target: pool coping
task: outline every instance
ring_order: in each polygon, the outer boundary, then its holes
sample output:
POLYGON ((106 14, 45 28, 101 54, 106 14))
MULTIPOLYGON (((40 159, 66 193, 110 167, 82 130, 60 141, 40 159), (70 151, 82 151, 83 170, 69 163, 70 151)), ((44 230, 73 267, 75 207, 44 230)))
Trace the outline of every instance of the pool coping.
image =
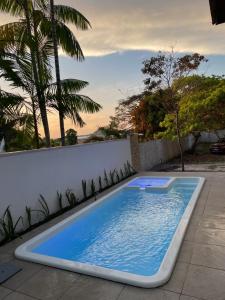
POLYGON ((152 178, 171 177, 171 179, 182 178, 188 179, 195 178, 199 179, 199 182, 180 221, 159 269, 155 275, 151 276, 144 276, 115 270, 97 266, 66 260, 30 252, 35 246, 49 238, 52 234, 62 229, 72 222, 81 215, 93 207, 100 205, 104 200, 118 191, 125 187, 128 183, 133 181, 134 179, 129 181, 102 197, 96 202, 89 205, 62 221, 26 242, 20 246, 15 251, 15 255, 17 258, 54 267, 70 271, 93 276, 140 287, 149 288, 153 288, 162 285, 168 281, 172 273, 184 236, 197 201, 205 182, 205 178, 196 176, 185 177, 167 176, 138 176, 135 178, 141 178, 145 177, 152 178))

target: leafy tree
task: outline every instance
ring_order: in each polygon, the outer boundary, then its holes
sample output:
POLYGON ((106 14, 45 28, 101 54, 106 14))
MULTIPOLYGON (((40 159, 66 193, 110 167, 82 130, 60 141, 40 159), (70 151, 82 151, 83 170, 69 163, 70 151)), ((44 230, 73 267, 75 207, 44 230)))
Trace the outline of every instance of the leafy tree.
MULTIPOLYGON (((173 50, 169 53, 164 53, 160 52, 156 57, 152 57, 144 62, 144 68, 141 70, 146 77, 145 81, 146 91, 150 93, 157 91, 161 91, 162 95, 162 103, 167 115, 166 114, 165 121, 168 123, 173 124, 174 129, 176 133, 176 138, 178 142, 180 153, 182 171, 184 171, 183 150, 181 138, 182 138, 181 132, 180 111, 180 101, 181 97, 179 91, 175 82, 180 79, 186 77, 198 69, 201 63, 206 61, 205 57, 200 55, 196 53, 191 55, 185 55, 181 57, 176 55, 173 50)), ((166 130, 165 132, 165 136, 169 136, 166 130)), ((164 126, 164 123, 161 124, 164 126)))
MULTIPOLYGON (((224 78, 212 76, 213 77, 194 75, 182 78, 174 83, 180 95, 179 107, 180 129, 180 134, 182 138, 190 134, 195 137, 191 152, 194 152, 201 131, 216 131, 225 128, 225 82, 224 78)), ((157 136, 165 136, 172 139, 176 139, 176 131, 174 125, 174 120, 175 116, 172 114, 167 114, 164 120, 160 125, 167 129, 157 136)))
POLYGON ((140 102, 139 103, 131 112, 131 121, 133 125, 135 132, 139 133, 144 134, 144 138, 149 139, 150 137, 150 139, 154 138, 154 134, 157 132, 162 131, 162 129, 160 126, 160 122, 164 120, 165 114, 165 110, 162 104, 161 97, 162 97, 162 93, 157 91, 149 95, 144 95, 140 98, 140 102))
POLYGON ((73 129, 68 129, 66 132, 66 136, 67 144, 70 145, 74 145, 78 143, 77 135, 77 131, 76 131, 73 129))
POLYGON ((13 94, 0 90, 0 141, 4 136, 6 144, 6 150, 11 151, 27 149, 32 149, 34 145, 34 128, 32 118, 32 116, 28 113, 26 111, 23 104, 24 99, 21 96, 13 94))
POLYGON ((109 125, 104 127, 99 127, 99 129, 97 130, 101 131, 106 138, 110 138, 112 137, 120 139, 121 138, 125 137, 127 132, 125 130, 121 130, 119 126, 119 121, 117 117, 112 117, 111 115, 109 125))

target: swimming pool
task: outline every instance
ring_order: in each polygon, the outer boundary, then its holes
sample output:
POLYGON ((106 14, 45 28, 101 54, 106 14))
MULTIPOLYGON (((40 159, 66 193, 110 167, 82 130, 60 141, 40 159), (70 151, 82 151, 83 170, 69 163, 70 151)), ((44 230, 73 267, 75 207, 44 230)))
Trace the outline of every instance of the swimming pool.
POLYGON ((164 284, 169 278, 172 271, 191 215, 204 182, 204 178, 198 177, 175 178, 171 177, 138 177, 124 185, 53 227, 32 239, 16 249, 15 255, 19 258, 60 268, 142 287, 154 287, 164 284))

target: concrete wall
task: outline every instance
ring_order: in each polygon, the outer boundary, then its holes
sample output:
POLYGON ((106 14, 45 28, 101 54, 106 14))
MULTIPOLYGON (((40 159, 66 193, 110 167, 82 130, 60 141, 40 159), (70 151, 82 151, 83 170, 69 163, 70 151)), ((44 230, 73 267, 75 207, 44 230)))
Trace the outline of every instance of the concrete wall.
MULTIPOLYGON (((155 166, 168 161, 173 158, 179 155, 179 150, 178 145, 176 141, 164 140, 154 140, 145 143, 141 143, 139 147, 140 147, 140 170, 145 171, 149 170, 155 166)), ((190 136, 183 140, 183 147, 184 151, 188 150, 191 147, 192 143, 192 137, 190 136)))
POLYGON ((35 209, 40 208, 38 201, 39 194, 44 194, 52 213, 58 209, 56 195, 57 191, 64 193, 67 188, 74 190, 79 197, 83 194, 81 184, 82 179, 88 180, 97 179, 99 175, 103 175, 104 169, 108 172, 115 169, 120 169, 126 161, 131 161, 130 143, 129 140, 120 140, 116 141, 111 141, 73 146, 31 151, 4 154, 0 154, 0 218, 9 204, 14 218, 21 216, 25 216, 25 206, 35 209))
POLYGON ((217 136, 215 133, 211 132, 201 132, 201 136, 199 141, 201 142, 210 143, 214 143, 218 141, 218 134, 220 138, 224 138, 225 136, 225 130, 219 130, 217 136))

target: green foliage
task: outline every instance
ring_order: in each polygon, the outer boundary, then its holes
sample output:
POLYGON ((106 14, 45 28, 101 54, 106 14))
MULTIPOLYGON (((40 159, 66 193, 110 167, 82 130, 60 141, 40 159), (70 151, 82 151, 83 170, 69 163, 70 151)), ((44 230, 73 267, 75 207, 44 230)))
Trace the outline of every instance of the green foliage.
POLYGON ((74 208, 79 202, 74 193, 69 189, 66 191, 66 197, 69 204, 70 208, 74 208))
POLYGON ((6 241, 11 240, 16 237, 17 237, 17 234, 16 229, 19 223, 23 221, 23 219, 21 216, 17 219, 15 223, 14 224, 13 218, 11 214, 10 207, 8 206, 5 211, 3 215, 2 219, 0 219, 0 223, 1 229, 0 227, 0 232, 3 236, 6 241))
POLYGON ((120 178, 119 174, 117 170, 115 170, 116 180, 118 184, 120 182, 120 178))
POLYGON ((60 211, 61 210, 63 210, 63 196, 61 192, 60 194, 57 190, 57 198, 60 211))
POLYGON ((111 185, 114 185, 115 183, 114 177, 115 175, 115 170, 111 171, 109 172, 111 173, 109 173, 111 185))
POLYGON ((45 219, 49 219, 50 213, 50 211, 46 200, 43 195, 40 194, 40 198, 38 200, 39 204, 40 204, 42 209, 38 210, 38 211, 42 213, 45 219))
POLYGON ((122 169, 120 169, 120 175, 121 179, 124 179, 124 174, 122 169))
POLYGON ((99 188, 99 192, 102 192, 103 189, 102 184, 102 179, 100 175, 98 178, 99 188))
POLYGON ((29 227, 33 226, 32 225, 32 209, 31 208, 26 206, 26 212, 28 224, 29 227))
POLYGON ((77 144, 78 140, 77 139, 77 132, 73 129, 68 129, 66 132, 66 140, 68 145, 73 145, 77 144))
POLYGON ((94 180, 92 178, 91 183, 91 196, 95 196, 96 194, 96 189, 94 180))
POLYGON ((104 171, 104 178, 105 186, 108 187, 109 187, 110 183, 109 185, 109 180, 105 169, 104 171))
POLYGON ((82 180, 82 187, 84 200, 88 199, 87 198, 87 184, 86 180, 82 180))
MULTIPOLYGON (((195 75, 177 80, 174 84, 180 95, 179 106, 180 136, 184 137, 190 134, 194 135, 198 132, 203 131, 213 131, 225 128, 225 81, 223 77, 216 77, 214 76, 210 77, 195 75)), ((164 131, 156 135, 157 138, 168 138, 176 141, 176 134, 175 115, 169 112, 165 117, 164 121, 160 124, 164 129, 164 131)))

